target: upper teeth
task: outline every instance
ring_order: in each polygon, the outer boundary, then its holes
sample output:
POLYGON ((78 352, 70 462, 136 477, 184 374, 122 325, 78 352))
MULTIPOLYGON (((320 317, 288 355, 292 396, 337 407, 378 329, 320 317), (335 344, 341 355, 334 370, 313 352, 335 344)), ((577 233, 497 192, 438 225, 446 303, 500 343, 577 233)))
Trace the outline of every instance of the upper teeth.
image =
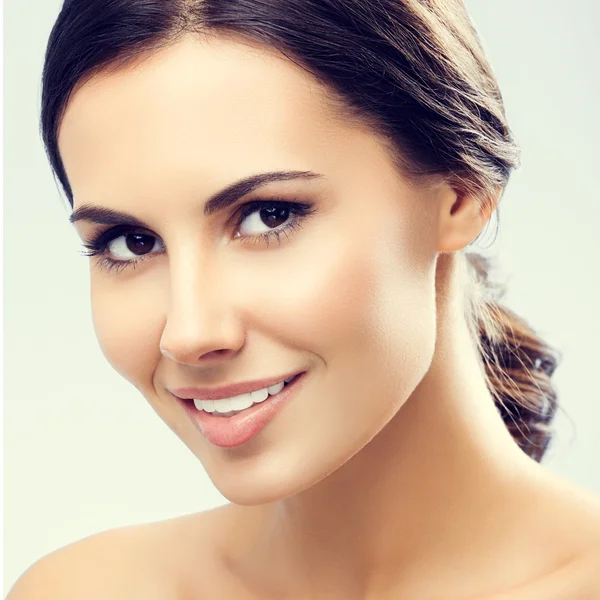
POLYGON ((212 412, 227 413, 231 411, 237 411, 247 409, 253 404, 265 401, 269 395, 277 394, 284 386, 284 382, 288 383, 294 378, 291 377, 281 382, 263 389, 233 397, 216 400, 203 400, 195 399, 193 400, 195 407, 199 410, 204 410, 208 412, 212 412))

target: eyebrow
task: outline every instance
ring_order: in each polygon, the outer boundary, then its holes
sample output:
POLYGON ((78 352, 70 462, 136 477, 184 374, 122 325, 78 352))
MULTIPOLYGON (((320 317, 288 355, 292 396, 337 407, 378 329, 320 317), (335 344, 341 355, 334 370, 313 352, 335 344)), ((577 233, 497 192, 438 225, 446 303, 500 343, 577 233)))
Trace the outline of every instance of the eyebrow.
MULTIPOLYGON (((296 179, 311 179, 325 177, 321 174, 310 171, 275 171, 252 175, 237 181, 212 195, 204 205, 204 215, 209 216, 233 204, 242 197, 262 186, 272 182, 296 179)), ((106 225, 125 224, 133 227, 148 228, 146 224, 132 215, 114 210, 109 208, 91 205, 84 205, 74 210, 69 218, 70 224, 82 220, 106 225)))

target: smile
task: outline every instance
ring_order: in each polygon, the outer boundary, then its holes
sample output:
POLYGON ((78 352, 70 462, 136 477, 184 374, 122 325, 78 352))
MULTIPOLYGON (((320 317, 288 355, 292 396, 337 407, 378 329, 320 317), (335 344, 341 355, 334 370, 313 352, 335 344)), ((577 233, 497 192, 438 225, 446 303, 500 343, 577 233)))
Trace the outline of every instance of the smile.
POLYGON ((197 410, 214 414, 216 416, 228 417, 239 413, 254 405, 265 401, 269 396, 273 396, 277 394, 295 378, 291 377, 272 386, 252 392, 218 400, 205 400, 193 399, 193 403, 197 410))
POLYGON ((227 448, 238 446, 247 442, 260 433, 276 416, 299 392, 307 379, 308 372, 304 371, 290 378, 262 389, 244 394, 240 397, 226 398, 215 400, 177 399, 182 405, 190 421, 207 440, 216 446, 227 448), (241 406, 243 401, 246 408, 233 410, 231 406, 241 406), (241 404, 231 404, 235 401, 241 404), (195 407, 199 404, 200 408, 195 407))

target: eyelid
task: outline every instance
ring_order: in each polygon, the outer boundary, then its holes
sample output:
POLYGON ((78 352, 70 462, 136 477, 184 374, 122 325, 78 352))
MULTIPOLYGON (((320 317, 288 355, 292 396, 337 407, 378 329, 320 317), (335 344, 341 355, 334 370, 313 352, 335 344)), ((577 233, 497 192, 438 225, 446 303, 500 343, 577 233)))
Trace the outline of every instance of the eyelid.
POLYGON ((236 206, 229 220, 236 220, 235 226, 239 226, 243 218, 247 216, 258 209, 270 204, 275 205, 279 204, 286 205, 291 205, 297 208, 308 210, 314 205, 301 202, 298 198, 292 198, 286 199, 279 197, 274 197, 270 198, 264 197, 255 197, 247 200, 239 205, 236 206))
POLYGON ((136 228, 126 224, 118 224, 120 225, 110 226, 102 230, 98 233, 93 234, 88 238, 84 239, 84 244, 86 247, 93 246, 102 246, 106 245, 121 235, 133 233, 138 233, 151 236, 161 240, 162 243, 162 238, 153 232, 140 228, 136 228))

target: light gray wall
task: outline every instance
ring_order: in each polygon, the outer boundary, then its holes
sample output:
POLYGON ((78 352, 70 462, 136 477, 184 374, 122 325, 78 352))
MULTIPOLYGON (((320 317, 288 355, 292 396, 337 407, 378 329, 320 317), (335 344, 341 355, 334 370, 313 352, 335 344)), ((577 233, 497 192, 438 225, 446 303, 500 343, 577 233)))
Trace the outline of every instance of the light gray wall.
MULTIPOLYGON (((19 575, 38 558, 56 548, 102 530, 201 510, 227 502, 207 478, 200 463, 147 405, 139 393, 111 369, 98 348, 91 323, 87 259, 78 254, 78 239, 67 221, 68 212, 52 179, 38 132, 40 81, 46 39, 62 4, 57 0, 5 1, 5 445, 5 595, 19 575)), ((512 178, 502 202, 499 237, 489 250, 498 252, 510 283, 507 302, 564 352, 565 360, 554 376, 565 412, 557 417, 558 437, 544 462, 547 468, 596 493, 600 493, 600 395, 598 389, 600 322, 599 243, 600 201, 597 188, 600 123, 598 104, 600 44, 596 29, 600 14, 597 2, 581 0, 467 0, 467 6, 479 31, 502 88, 509 120, 523 150, 523 166, 512 178)))

